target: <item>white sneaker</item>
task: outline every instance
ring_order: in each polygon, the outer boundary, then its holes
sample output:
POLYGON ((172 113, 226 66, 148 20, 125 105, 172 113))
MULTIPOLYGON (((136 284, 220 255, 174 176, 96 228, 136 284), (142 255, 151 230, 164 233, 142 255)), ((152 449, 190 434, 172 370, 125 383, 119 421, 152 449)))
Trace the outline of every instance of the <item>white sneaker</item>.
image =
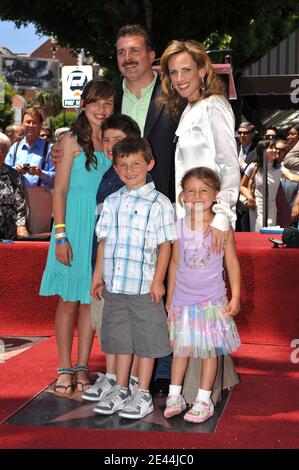
POLYGON ((138 390, 138 381, 137 381, 131 377, 130 376, 129 383, 129 388, 131 395, 132 398, 138 390))
POLYGON ((200 400, 196 400, 196 401, 192 407, 184 416, 184 420, 195 423, 201 423, 207 421, 214 413, 214 406, 212 402, 211 401, 207 402, 200 400))
POLYGON ((171 417, 179 414, 185 410, 187 406, 185 401, 182 395, 181 394, 179 395, 168 395, 166 402, 166 407, 164 413, 164 417, 169 418, 171 417))
POLYGON ((128 403, 124 406, 118 416, 130 419, 139 419, 144 417, 150 413, 154 410, 154 406, 151 394, 148 392, 144 392, 138 389, 135 394, 128 403))
POLYGON ((123 387, 119 385, 115 385, 109 393, 102 399, 99 402, 93 410, 94 412, 105 415, 109 415, 113 414, 117 411, 122 409, 127 404, 131 397, 128 389, 123 387))
POLYGON ((81 397, 86 400, 90 401, 94 401, 98 402, 99 401, 107 395, 112 389, 116 382, 113 378, 108 378, 105 374, 101 373, 98 373, 98 377, 95 383, 82 394, 81 397))

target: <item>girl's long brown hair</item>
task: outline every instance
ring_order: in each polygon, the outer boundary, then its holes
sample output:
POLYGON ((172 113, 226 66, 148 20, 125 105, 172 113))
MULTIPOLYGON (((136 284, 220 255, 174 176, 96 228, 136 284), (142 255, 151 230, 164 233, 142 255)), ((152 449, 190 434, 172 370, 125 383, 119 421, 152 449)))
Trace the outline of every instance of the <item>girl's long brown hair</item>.
POLYGON ((169 60, 173 55, 184 52, 189 53, 197 65, 198 69, 205 68, 206 74, 204 78, 204 82, 201 88, 199 83, 200 99, 204 99, 212 95, 221 95, 226 96, 225 86, 221 79, 217 75, 212 66, 211 61, 202 44, 193 40, 183 41, 173 40, 168 46, 162 55, 160 63, 161 67, 161 87, 162 91, 161 95, 158 99, 161 104, 165 105, 166 109, 172 117, 177 119, 187 104, 187 100, 181 97, 176 90, 171 87, 171 81, 169 73, 168 64, 169 60))
MULTIPOLYGON (((73 133, 76 137, 78 143, 85 153, 86 159, 85 167, 89 172, 91 164, 95 168, 97 168, 97 160, 94 154, 94 147, 92 139, 92 129, 88 120, 86 117, 84 109, 82 110, 71 128, 73 133)), ((83 100, 83 107, 100 99, 110 99, 112 96, 115 104, 115 91, 111 83, 106 78, 99 77, 88 82, 85 86, 80 98, 83 100)))

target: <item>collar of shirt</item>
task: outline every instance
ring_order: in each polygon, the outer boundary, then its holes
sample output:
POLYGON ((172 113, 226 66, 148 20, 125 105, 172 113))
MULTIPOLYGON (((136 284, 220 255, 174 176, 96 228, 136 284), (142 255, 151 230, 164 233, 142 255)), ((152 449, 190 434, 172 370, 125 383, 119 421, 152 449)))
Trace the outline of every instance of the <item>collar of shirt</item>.
POLYGON ((241 144, 241 147, 243 154, 247 155, 248 152, 251 146, 251 143, 250 143, 245 147, 244 148, 241 144))
POLYGON ((141 90, 141 95, 139 100, 133 92, 128 89, 125 83, 125 80, 123 80, 123 94, 122 105, 121 109, 122 113, 127 115, 136 121, 139 126, 142 135, 144 135, 144 131, 146 119, 149 108, 153 90, 157 78, 157 74, 155 72, 153 81, 146 87, 141 90))
POLYGON ((29 150, 36 153, 40 153, 39 150, 42 149, 43 151, 45 143, 44 140, 44 139, 39 138, 35 141, 33 145, 30 146, 25 136, 20 142, 20 148, 22 149, 29 150), (37 152, 34 151, 38 150, 37 151, 37 152))
POLYGON ((125 94, 133 100, 137 101, 140 100, 147 98, 150 94, 151 97, 151 94, 157 79, 157 72, 153 71, 154 77, 153 81, 146 87, 141 89, 141 97, 138 99, 134 93, 127 88, 125 79, 123 80, 122 85, 124 93, 125 94))
POLYGON ((153 181, 149 183, 148 183, 143 186, 136 189, 129 190, 126 186, 125 186, 119 190, 122 196, 123 195, 127 195, 139 197, 155 189, 155 185, 153 181))

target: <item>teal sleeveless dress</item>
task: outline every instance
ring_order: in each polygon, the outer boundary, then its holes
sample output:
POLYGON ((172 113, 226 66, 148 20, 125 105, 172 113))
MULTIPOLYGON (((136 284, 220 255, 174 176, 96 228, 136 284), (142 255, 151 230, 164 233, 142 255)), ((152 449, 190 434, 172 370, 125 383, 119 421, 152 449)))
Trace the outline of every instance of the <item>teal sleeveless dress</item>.
POLYGON ((91 264, 92 243, 96 219, 96 196, 99 185, 104 174, 111 167, 111 161, 105 156, 103 152, 95 152, 98 164, 97 169, 92 166, 89 172, 85 167, 86 158, 85 154, 82 150, 81 153, 74 159, 70 176, 69 188, 66 203, 66 232, 72 248, 73 256, 73 260, 70 267, 62 264, 56 260, 55 253, 55 232, 53 228, 47 260, 46 267, 43 276, 40 289, 40 295, 45 296, 54 295, 58 295, 65 301, 78 301, 84 304, 90 304, 90 288, 92 275, 91 264))

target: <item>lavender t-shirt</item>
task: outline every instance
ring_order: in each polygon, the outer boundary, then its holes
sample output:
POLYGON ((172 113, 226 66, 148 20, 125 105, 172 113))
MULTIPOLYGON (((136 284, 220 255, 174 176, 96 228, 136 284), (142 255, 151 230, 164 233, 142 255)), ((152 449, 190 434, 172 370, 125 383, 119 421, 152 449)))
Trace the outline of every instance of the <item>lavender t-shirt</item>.
POLYGON ((198 304, 198 303, 220 297, 226 294, 226 288, 223 276, 223 252, 219 255, 212 252, 211 245, 211 233, 202 239, 202 232, 188 230, 184 219, 179 219, 176 223, 176 228, 179 245, 179 256, 180 254, 179 264, 176 271, 176 280, 174 294, 172 303, 177 306, 198 304))

